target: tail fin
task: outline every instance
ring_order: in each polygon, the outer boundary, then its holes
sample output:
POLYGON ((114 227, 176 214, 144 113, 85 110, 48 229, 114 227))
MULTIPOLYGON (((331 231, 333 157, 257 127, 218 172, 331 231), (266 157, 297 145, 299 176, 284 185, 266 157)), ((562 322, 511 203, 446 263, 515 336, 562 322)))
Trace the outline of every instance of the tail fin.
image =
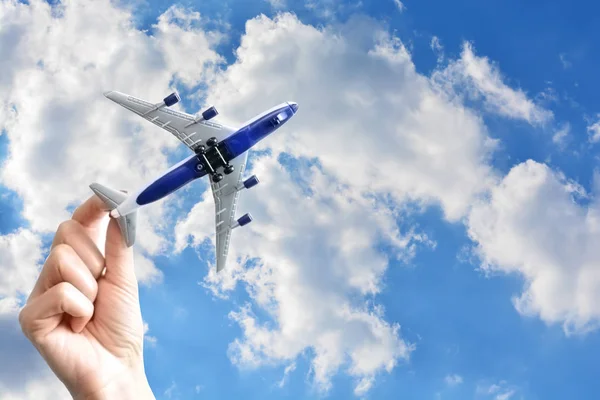
MULTIPOLYGON (((127 194, 104 186, 97 183, 94 183, 89 186, 95 194, 102 199, 105 204, 111 211, 128 198, 127 194)), ((135 242, 136 232, 137 210, 126 215, 117 217, 117 221, 123 237, 128 247, 132 247, 135 242)))

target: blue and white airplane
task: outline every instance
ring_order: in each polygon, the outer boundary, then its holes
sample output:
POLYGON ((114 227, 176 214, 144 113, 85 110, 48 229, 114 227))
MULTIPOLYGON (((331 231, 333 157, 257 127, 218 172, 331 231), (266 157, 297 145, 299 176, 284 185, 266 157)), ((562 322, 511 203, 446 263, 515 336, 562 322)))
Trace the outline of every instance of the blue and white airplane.
POLYGON ((161 176, 131 195, 94 183, 89 186, 104 202, 110 210, 110 216, 117 219, 124 239, 129 247, 135 243, 137 209, 143 206, 161 199, 194 180, 209 174, 215 205, 216 237, 216 254, 217 272, 221 271, 225 266, 232 230, 237 227, 246 225, 252 221, 252 216, 248 213, 236 220, 235 215, 238 197, 241 190, 251 188, 260 182, 254 175, 244 180, 242 176, 247 162, 248 150, 261 140, 285 124, 299 110, 296 102, 284 102, 256 116, 237 129, 214 122, 213 119, 219 112, 212 106, 199 115, 192 115, 171 109, 180 99, 177 93, 170 94, 160 103, 154 104, 117 91, 110 91, 103 94, 108 98, 171 133, 191 150, 193 154, 172 167, 161 176))

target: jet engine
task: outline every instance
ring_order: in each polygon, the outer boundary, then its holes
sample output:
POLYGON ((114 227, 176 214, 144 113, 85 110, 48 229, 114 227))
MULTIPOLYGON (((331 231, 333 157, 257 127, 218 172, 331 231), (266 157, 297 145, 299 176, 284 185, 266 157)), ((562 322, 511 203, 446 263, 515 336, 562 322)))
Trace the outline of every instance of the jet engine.
POLYGON ((246 213, 236 221, 232 227, 233 228, 235 228, 239 226, 244 226, 248 224, 252 221, 252 216, 248 213, 246 213))
POLYGON ((243 182, 243 186, 247 189, 249 189, 257 185, 259 182, 258 177, 257 179, 256 175, 253 175, 247 179, 243 182))
POLYGON ((252 175, 241 183, 237 184, 235 187, 236 191, 240 191, 244 189, 249 189, 255 186, 260 182, 256 176, 257 175, 252 175))
POLYGON ((163 99, 163 102, 165 106, 169 107, 179 102, 181 100, 180 99, 179 95, 175 92, 173 93, 172 93, 163 99))
POLYGON ((202 111, 202 116, 203 120, 207 121, 213 118, 218 115, 218 112, 214 106, 212 106, 206 110, 203 113, 202 111))
POLYGON ((218 115, 218 112, 214 106, 211 106, 211 107, 202 112, 200 116, 196 115, 193 121, 192 121, 185 126, 185 128, 186 128, 195 124, 201 121, 207 121, 213 118, 218 115))

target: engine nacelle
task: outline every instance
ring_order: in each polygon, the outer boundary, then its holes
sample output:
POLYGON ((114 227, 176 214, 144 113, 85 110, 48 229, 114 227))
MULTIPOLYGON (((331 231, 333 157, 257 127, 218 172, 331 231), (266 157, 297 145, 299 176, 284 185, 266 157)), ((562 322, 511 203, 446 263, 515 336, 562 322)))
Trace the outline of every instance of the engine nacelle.
POLYGON ((179 95, 175 92, 172 93, 163 99, 165 106, 169 107, 179 102, 181 100, 180 99, 179 95))
POLYGON ((244 226, 252 222, 252 216, 248 213, 246 213, 236 221, 236 222, 232 228, 235 228, 239 226, 244 226))
POLYGON ((258 177, 257 179, 256 175, 253 175, 247 179, 243 182, 243 186, 247 189, 249 189, 257 185, 259 182, 258 177))
POLYGON ((202 118, 206 121, 207 121, 213 118, 218 115, 218 112, 214 106, 213 106, 202 112, 202 118))

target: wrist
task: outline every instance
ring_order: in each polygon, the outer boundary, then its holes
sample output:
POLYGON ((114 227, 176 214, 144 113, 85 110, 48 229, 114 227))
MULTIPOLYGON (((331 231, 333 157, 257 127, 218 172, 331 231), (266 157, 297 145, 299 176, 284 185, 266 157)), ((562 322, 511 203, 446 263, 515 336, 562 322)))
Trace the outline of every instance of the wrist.
POLYGON ((131 374, 120 374, 117 379, 107 384, 99 390, 92 393, 72 396, 76 400, 107 400, 111 399, 134 400, 155 400, 155 397, 151 389, 144 371, 136 371, 131 374))

